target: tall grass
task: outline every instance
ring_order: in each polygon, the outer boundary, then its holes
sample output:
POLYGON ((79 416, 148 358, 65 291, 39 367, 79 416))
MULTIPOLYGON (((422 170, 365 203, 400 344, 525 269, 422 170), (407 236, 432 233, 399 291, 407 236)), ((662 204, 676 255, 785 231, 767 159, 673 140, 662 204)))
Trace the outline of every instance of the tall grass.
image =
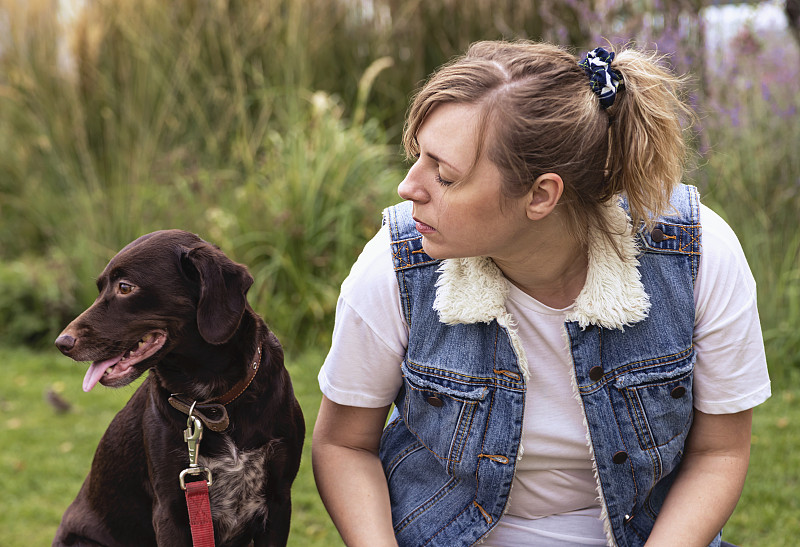
MULTIPOLYGON (((380 209, 395 200, 394 188, 403 170, 397 142, 409 94, 432 69, 477 39, 531 37, 587 48, 610 36, 617 44, 627 39, 664 46, 676 65, 698 68, 697 104, 704 117, 699 140, 702 163, 692 177, 701 187, 706 200, 724 215, 738 233, 759 284, 762 320, 773 374, 800 370, 800 336, 792 330, 798 322, 798 179, 798 54, 794 44, 775 44, 753 34, 737 38, 737 58, 702 63, 702 2, 670 3, 669 16, 657 16, 659 2, 602 1, 593 0, 498 3, 486 0, 436 1, 229 0, 221 2, 134 0, 95 0, 71 28, 64 33, 49 1, 0 1, 9 32, 0 33, 0 228, 0 276, 22 286, 15 294, 41 294, 23 272, 45 265, 53 274, 40 277, 74 300, 57 312, 58 321, 38 324, 35 334, 6 336, 11 342, 49 337, 53 327, 93 299, 91 280, 117 249, 143 232, 177 226, 195 231, 250 267, 256 277, 251 300, 291 346, 323 341, 329 333, 337 288, 364 241, 376 228, 380 209), (717 70, 721 66, 741 67, 737 73, 717 70)), ((22 316, 51 306, 50 300, 28 307, 12 296, 0 299, 0 323, 34 324, 22 316)))
POLYGON ((796 151, 800 148, 800 52, 795 44, 759 36, 745 28, 737 38, 738 47, 735 57, 728 51, 711 60, 702 120, 701 168, 694 174, 703 192, 703 200, 717 210, 731 225, 741 242, 758 285, 758 297, 764 337, 772 378, 779 384, 790 379, 797 381, 800 374, 800 336, 797 331, 800 320, 800 159, 796 151))
POLYGON ((316 341, 328 331, 338 286, 366 236, 379 225, 379 210, 391 202, 398 176, 395 150, 388 147, 380 124, 362 113, 356 125, 347 120, 338 97, 305 88, 311 68, 306 62, 315 43, 306 22, 311 15, 311 2, 266 3, 272 11, 254 10, 247 4, 145 2, 99 2, 88 11, 75 29, 75 72, 59 67, 56 47, 41 48, 40 39, 57 34, 55 18, 44 13, 17 13, 16 27, 28 24, 27 30, 8 37, 2 48, 6 78, 0 98, 0 173, 4 174, 0 195, 2 256, 11 257, 30 252, 48 256, 77 280, 62 288, 82 305, 93 300, 92 279, 116 250, 139 235, 156 229, 178 227, 199 233, 251 267, 257 280, 251 300, 290 344, 316 341))

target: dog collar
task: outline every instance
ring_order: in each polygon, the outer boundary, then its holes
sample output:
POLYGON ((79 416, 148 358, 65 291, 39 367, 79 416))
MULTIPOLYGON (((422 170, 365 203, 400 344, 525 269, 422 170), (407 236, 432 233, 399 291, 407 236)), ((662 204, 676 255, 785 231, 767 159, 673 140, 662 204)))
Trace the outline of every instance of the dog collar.
POLYGON ((201 402, 195 401, 181 394, 172 394, 167 401, 174 408, 187 415, 195 415, 211 430, 217 432, 224 431, 229 425, 229 418, 225 406, 235 400, 249 387, 259 370, 262 358, 261 344, 259 341, 256 354, 247 369, 247 375, 228 391, 219 397, 201 402))
POLYGON ((248 371, 246 376, 236 384, 227 392, 223 395, 208 402, 222 405, 226 405, 233 401, 241 395, 253 381, 260 366, 262 355, 261 343, 259 342, 257 349, 257 352, 252 362, 248 367, 248 371))

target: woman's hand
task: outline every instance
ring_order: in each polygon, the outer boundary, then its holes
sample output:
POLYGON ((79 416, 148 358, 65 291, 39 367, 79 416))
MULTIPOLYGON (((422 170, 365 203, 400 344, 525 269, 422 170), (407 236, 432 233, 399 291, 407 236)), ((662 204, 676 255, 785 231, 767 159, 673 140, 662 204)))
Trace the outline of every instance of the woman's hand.
POLYGON ((382 432, 390 406, 374 409, 340 405, 323 396, 313 435, 312 452, 312 462, 317 487, 324 504, 345 543, 349 546, 397 546, 393 530, 387 482, 377 453, 382 432))
POLYGON ((693 423, 686 442, 685 453, 678 475, 663 505, 647 543, 647 547, 666 546, 707 546, 722 528, 732 513, 741 494, 749 462, 751 436, 752 410, 731 414, 711 415, 695 410, 693 423))

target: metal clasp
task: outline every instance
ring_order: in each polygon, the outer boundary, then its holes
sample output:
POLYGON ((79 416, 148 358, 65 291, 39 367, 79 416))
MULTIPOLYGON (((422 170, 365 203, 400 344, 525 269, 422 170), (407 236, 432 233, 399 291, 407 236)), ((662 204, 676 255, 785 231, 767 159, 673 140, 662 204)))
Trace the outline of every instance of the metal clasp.
POLYGON ((186 475, 194 475, 205 474, 206 478, 207 486, 211 486, 213 482, 211 472, 207 467, 199 466, 198 462, 199 454, 199 444, 202 439, 203 429, 203 425, 200 419, 192 415, 194 408, 194 403, 189 412, 189 416, 187 420, 187 428, 184 432, 184 439, 187 444, 189 455, 189 468, 183 470, 179 476, 180 485, 182 490, 186 490, 185 479, 186 475))
POLYGON ((190 467, 198 467, 199 447, 200 441, 202 440, 203 428, 202 422, 197 418, 190 415, 187 421, 187 428, 184 432, 184 441, 187 442, 189 455, 190 467))

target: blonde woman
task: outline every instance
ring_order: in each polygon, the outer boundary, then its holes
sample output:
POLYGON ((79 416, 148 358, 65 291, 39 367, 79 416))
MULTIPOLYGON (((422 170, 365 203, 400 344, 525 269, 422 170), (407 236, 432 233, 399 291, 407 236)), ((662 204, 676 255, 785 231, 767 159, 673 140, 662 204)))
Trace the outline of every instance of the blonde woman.
POLYGON ((313 464, 320 495, 347 545, 539 545, 700 546, 721 544, 721 530, 738 501, 748 467, 752 408, 771 395, 755 299, 755 284, 734 232, 700 201, 696 189, 681 184, 686 149, 680 120, 688 111, 679 98, 679 81, 649 56, 631 49, 616 54, 597 48, 580 61, 562 47, 529 42, 481 42, 434 74, 415 97, 408 115, 403 144, 414 162, 398 191, 405 202, 385 210, 383 228, 365 248, 342 287, 332 346, 319 375, 323 398, 314 434, 313 464))

